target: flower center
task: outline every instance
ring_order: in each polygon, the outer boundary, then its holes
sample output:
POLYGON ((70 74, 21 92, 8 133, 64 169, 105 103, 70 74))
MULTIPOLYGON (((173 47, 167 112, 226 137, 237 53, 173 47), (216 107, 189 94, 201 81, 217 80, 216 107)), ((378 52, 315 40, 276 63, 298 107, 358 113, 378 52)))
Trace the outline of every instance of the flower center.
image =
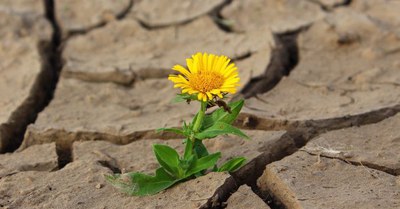
POLYGON ((201 92, 208 92, 214 89, 220 88, 223 84, 224 80, 223 76, 217 73, 213 72, 205 72, 203 71, 192 75, 189 80, 190 85, 191 83, 192 88, 197 90, 201 92))

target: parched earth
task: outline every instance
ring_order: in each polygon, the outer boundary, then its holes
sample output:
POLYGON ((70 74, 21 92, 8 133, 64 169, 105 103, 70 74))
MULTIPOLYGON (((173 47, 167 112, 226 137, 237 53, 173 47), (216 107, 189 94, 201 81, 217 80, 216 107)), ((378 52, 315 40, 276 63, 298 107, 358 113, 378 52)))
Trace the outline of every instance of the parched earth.
POLYGON ((0 208, 183 208, 254 208, 289 209, 372 208, 394 209, 400 206, 400 0, 176 0, 172 1, 152 0, 100 0, 72 1, 2 0, 0 4, 0 185, 0 208), (232 99, 245 98, 245 106, 235 124, 251 137, 249 142, 229 135, 206 141, 206 145, 211 151, 222 150, 224 161, 240 155, 248 159, 247 164, 234 173, 210 173, 202 177, 179 184, 154 196, 134 197, 123 194, 105 182, 103 174, 120 173, 133 171, 152 172, 158 167, 150 146, 155 143, 167 144, 182 151, 182 139, 172 134, 156 133, 157 128, 179 126, 194 115, 198 107, 194 104, 171 104, 171 100, 177 92, 166 78, 174 64, 184 64, 185 58, 199 51, 227 55, 237 64, 242 82, 239 93, 232 99))

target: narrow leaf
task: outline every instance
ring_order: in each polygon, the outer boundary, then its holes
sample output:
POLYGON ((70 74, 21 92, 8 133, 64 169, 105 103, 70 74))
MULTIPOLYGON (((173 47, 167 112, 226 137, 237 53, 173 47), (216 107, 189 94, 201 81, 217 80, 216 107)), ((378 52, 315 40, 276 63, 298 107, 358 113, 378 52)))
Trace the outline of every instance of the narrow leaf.
POLYGON ((171 132, 182 135, 185 135, 183 131, 183 130, 175 128, 160 128, 156 129, 157 134, 158 133, 163 131, 167 132, 171 132))
POLYGON ((192 132, 191 124, 187 125, 185 121, 183 123, 182 131, 183 129, 183 134, 184 136, 189 138, 192 132))
POLYGON ((233 122, 237 117, 244 104, 244 100, 238 100, 240 101, 233 102, 228 104, 231 110, 231 113, 227 112, 225 112, 223 108, 220 108, 215 111, 211 114, 205 116, 202 128, 202 130, 206 129, 212 126, 214 123, 219 122, 223 122, 228 124, 232 124, 233 122))
POLYGON ((185 177, 188 177, 199 172, 209 168, 215 165, 220 157, 221 157, 221 153, 219 152, 217 152, 201 158, 194 161, 194 165, 191 168, 186 174, 185 177))
POLYGON ((172 148, 166 145, 156 144, 153 145, 153 150, 160 165, 168 172, 173 175, 178 177, 180 174, 178 166, 179 166, 179 156, 177 152, 172 148))
POLYGON ((192 167, 193 163, 197 158, 193 155, 190 156, 186 159, 180 159, 179 166, 181 171, 181 175, 178 177, 184 177, 186 172, 192 167))
POLYGON ((191 125, 192 124, 194 124, 197 119, 199 113, 195 113, 197 114, 193 117, 191 125))
POLYGON ((210 154, 209 153, 207 149, 204 145, 201 140, 197 139, 195 139, 194 146, 194 150, 198 158, 201 158, 206 156, 210 154))
POLYGON ((186 143, 185 148, 184 155, 184 159, 188 160, 192 155, 193 157, 193 143, 190 139, 186 139, 185 142, 186 143))
POLYGON ((243 157, 238 157, 233 159, 232 159, 223 164, 217 171, 220 172, 232 172, 236 170, 242 166, 246 161, 247 160, 243 157))
POLYGON ((239 136, 244 138, 249 139, 249 137, 237 128, 229 124, 222 122, 218 121, 212 126, 206 129, 199 133, 196 133, 195 136, 198 140, 199 139, 213 138, 219 135, 227 134, 231 134, 239 136))

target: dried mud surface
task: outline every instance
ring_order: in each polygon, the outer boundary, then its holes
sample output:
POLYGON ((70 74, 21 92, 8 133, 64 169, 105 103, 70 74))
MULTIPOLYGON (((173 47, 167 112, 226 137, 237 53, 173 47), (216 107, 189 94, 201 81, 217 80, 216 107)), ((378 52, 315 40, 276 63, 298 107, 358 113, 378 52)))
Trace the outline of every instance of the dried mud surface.
POLYGON ((398 208, 400 205, 400 186, 396 181, 396 177, 383 172, 371 169, 361 166, 355 166, 339 160, 322 157, 312 156, 303 152, 297 152, 296 154, 289 156, 278 162, 275 162, 267 166, 263 174, 259 179, 258 184, 261 190, 271 192, 286 208, 390 208, 398 208))
MULTIPOLYGON (((76 36, 71 38, 65 48, 63 55, 66 61, 63 71, 63 76, 94 82, 112 82, 128 86, 138 80, 153 78, 164 78, 172 72, 171 67, 176 64, 185 64, 185 59, 198 51, 205 51, 216 54, 225 54, 233 59, 238 59, 256 54, 262 54, 262 59, 268 60, 274 44, 271 31, 266 27, 250 31, 245 34, 226 33, 218 28, 207 15, 180 26, 151 30, 144 28, 137 21, 128 18, 120 21, 114 21, 102 28, 95 29, 84 36, 76 36)), ((265 61, 242 70, 240 74, 244 84, 253 76, 261 74, 269 64, 265 61)), ((248 60, 243 58, 243 62, 248 60)))
POLYGON ((33 122, 36 116, 38 107, 43 103, 43 93, 34 91, 38 91, 40 87, 39 79, 45 74, 42 68, 42 61, 40 53, 40 48, 44 41, 50 41, 52 30, 50 24, 45 18, 42 10, 34 5, 32 1, 26 2, 33 6, 22 5, 10 1, 9 4, 3 1, 0 5, 0 34, 1 38, 0 45, 0 118, 0 152, 8 151, 17 147, 21 140, 21 135, 28 124, 33 122))
POLYGON ((296 30, 299 28, 307 26, 318 19, 322 18, 325 14, 318 5, 306 0, 280 0, 276 1, 260 0, 240 0, 236 1, 232 1, 232 3, 224 8, 221 12, 222 17, 224 17, 231 26, 232 30, 237 31, 244 31, 262 25, 267 25, 274 33, 282 33, 296 30))
POLYGON ((142 0, 62 1, 5 0, 0 3, 0 150, 0 208, 269 208, 274 209, 327 208, 400 208, 400 133, 398 129, 400 121, 400 2, 387 0, 258 0, 178 1, 142 0), (193 117, 199 107, 195 103, 170 103, 177 91, 166 78, 174 64, 184 65, 185 58, 199 51, 227 55, 237 64, 242 84, 233 99, 245 98, 245 105, 235 124, 252 138, 247 141, 233 136, 221 136, 205 142, 210 152, 222 151, 222 162, 237 156, 245 156, 248 160, 242 168, 232 173, 210 173, 202 177, 179 184, 172 188, 150 197, 133 197, 123 194, 105 182, 104 174, 138 171, 151 173, 158 167, 150 146, 155 143, 164 144, 183 150, 182 139, 172 134, 155 132, 159 127, 178 127, 193 117))
POLYGON ((230 197, 227 202, 227 209, 242 208, 267 209, 270 209, 270 207, 264 203, 262 199, 253 192, 249 186, 243 185, 234 193, 230 197))

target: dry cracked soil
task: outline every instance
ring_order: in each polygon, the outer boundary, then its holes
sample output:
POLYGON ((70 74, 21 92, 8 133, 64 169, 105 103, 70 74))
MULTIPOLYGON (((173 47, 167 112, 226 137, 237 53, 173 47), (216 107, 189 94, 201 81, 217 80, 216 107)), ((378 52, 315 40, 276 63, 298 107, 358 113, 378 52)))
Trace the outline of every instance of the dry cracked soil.
POLYGON ((0 154, 0 208, 8 209, 29 208, 89 208, 98 209, 127 208, 160 208, 301 209, 397 209, 400 205, 400 0, 176 0, 172 1, 154 0, 69 0, 1 0, 0 8, 0 154), (245 98, 245 105, 234 125, 243 129, 252 139, 247 141, 231 136, 221 136, 205 142, 210 151, 222 150, 224 161, 237 156, 245 156, 249 161, 234 173, 212 173, 177 185, 154 196, 134 197, 123 194, 105 182, 104 174, 121 173, 133 171, 151 172, 158 167, 150 146, 154 143, 167 144, 179 150, 183 149, 180 136, 155 132, 157 128, 179 126, 194 115, 198 107, 192 104, 171 104, 171 100, 177 92, 166 78, 174 64, 184 64, 185 58, 198 51, 227 55, 237 64, 242 84, 233 99, 245 98))

